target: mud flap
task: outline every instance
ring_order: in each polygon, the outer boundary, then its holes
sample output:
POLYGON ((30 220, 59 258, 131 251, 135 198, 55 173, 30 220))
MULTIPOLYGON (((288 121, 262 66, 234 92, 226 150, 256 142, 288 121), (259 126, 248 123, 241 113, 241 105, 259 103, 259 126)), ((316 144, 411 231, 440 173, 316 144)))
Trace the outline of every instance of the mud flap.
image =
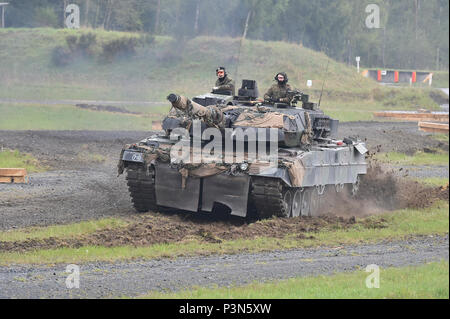
POLYGON ((247 213, 247 206, 249 189, 250 179, 248 175, 236 176, 232 176, 221 174, 209 177, 203 179, 202 211, 212 212, 215 202, 228 206, 231 210, 231 215, 245 217, 247 213))
POLYGON ((172 168, 165 164, 156 163, 155 167, 156 183, 155 187, 156 189, 156 197, 157 205, 162 206, 179 209, 196 212, 198 211, 200 188, 200 178, 188 177, 186 181, 186 187, 182 189, 182 177, 178 170, 172 168))

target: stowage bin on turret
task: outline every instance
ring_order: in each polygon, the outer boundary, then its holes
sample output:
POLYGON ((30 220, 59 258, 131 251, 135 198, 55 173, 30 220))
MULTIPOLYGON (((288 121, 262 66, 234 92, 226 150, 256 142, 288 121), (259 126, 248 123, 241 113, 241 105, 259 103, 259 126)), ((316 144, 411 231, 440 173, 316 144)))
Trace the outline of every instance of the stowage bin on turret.
POLYGON ((367 167, 365 156, 367 150, 364 143, 355 138, 336 140, 338 122, 326 115, 302 92, 290 91, 290 104, 257 100, 258 89, 255 81, 245 79, 237 97, 213 94, 205 94, 191 99, 172 93, 167 98, 173 107, 162 123, 164 133, 154 135, 135 144, 125 146, 121 152, 118 166, 120 175, 126 171, 126 178, 134 206, 138 212, 144 212, 166 207, 196 212, 213 212, 223 209, 233 215, 245 217, 253 214, 262 219, 272 216, 289 217, 320 215, 321 211, 319 203, 322 195, 330 191, 346 191, 354 196, 358 190, 360 177, 366 173, 367 167))

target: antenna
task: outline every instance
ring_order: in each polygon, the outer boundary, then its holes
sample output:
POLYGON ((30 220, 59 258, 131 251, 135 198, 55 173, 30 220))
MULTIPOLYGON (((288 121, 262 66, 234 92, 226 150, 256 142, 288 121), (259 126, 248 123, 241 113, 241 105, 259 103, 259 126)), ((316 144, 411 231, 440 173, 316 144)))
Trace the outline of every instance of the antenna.
POLYGON ((238 71, 240 62, 241 50, 242 46, 247 34, 250 18, 252 14, 253 8, 253 6, 252 6, 249 11, 247 15, 244 27, 244 31, 240 41, 238 55, 238 57, 235 74, 235 83, 237 83, 238 71))
POLYGON ((241 48, 244 40, 245 39, 241 38, 239 46, 237 62, 235 73, 235 78, 234 76, 235 83, 237 83, 237 79, 239 66, 241 53, 241 48))
POLYGON ((325 73, 323 82, 320 96, 318 106, 320 109, 321 101, 322 97, 325 83, 326 79, 326 76, 328 71, 329 61, 330 59, 328 58, 326 69, 326 72, 325 73))

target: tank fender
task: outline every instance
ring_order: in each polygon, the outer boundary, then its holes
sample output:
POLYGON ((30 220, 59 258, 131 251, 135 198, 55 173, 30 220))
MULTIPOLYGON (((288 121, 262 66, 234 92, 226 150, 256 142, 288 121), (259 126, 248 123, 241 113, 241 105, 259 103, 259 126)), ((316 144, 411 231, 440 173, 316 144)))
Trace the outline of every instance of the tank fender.
POLYGON ((266 168, 261 168, 260 172, 258 173, 249 173, 250 176, 264 177, 280 179, 284 182, 287 186, 292 187, 291 179, 287 168, 285 167, 270 167, 266 168))

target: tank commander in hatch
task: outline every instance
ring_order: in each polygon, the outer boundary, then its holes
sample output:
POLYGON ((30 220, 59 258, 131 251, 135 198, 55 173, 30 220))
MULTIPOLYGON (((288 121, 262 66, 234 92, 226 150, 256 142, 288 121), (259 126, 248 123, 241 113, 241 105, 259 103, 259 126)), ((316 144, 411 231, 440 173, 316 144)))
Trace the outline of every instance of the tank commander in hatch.
POLYGON ((279 72, 274 78, 277 83, 271 86, 267 92, 264 96, 264 101, 274 102, 278 102, 290 104, 292 99, 289 95, 288 92, 292 90, 291 86, 288 83, 288 79, 287 74, 283 72, 279 72))
POLYGON ((215 86, 212 90, 212 93, 228 95, 234 96, 235 94, 235 87, 234 82, 228 75, 225 68, 223 67, 218 67, 216 70, 216 74, 218 78, 215 84, 215 86))

